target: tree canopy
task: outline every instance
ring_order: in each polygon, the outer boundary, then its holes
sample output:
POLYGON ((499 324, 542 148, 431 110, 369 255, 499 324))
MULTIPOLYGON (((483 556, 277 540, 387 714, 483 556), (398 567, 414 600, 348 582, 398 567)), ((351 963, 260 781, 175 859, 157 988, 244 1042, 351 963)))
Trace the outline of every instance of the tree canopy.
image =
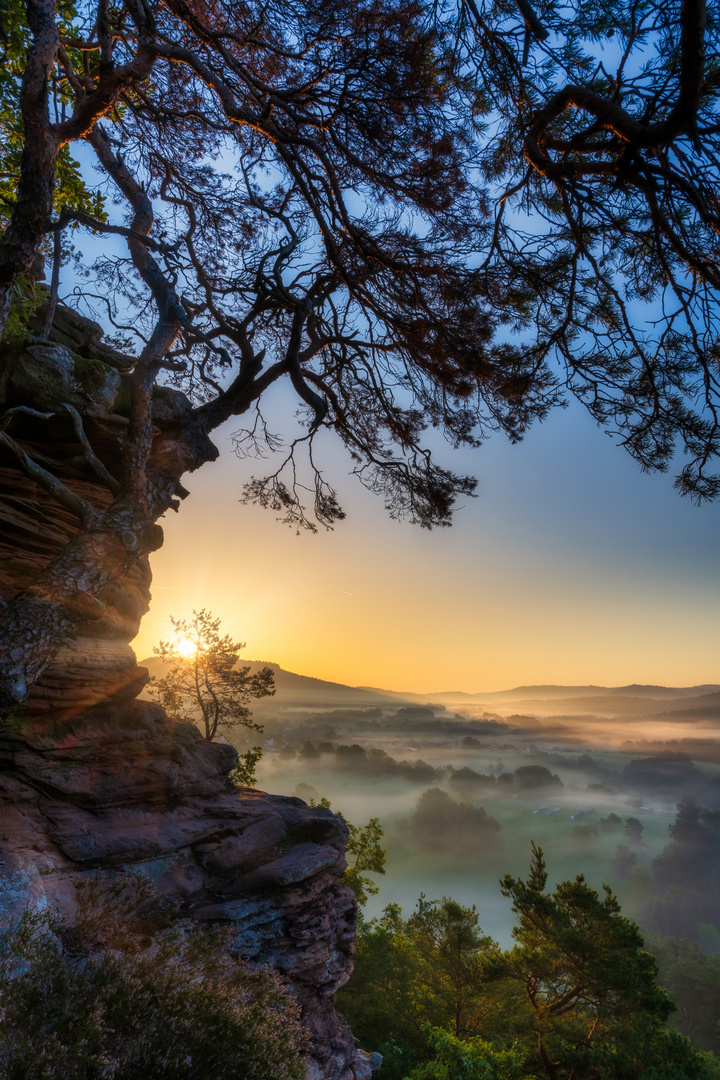
POLYGON ((316 466, 315 439, 328 428, 347 446, 358 478, 384 499, 390 513, 429 527, 448 523, 457 497, 473 493, 474 481, 433 460, 424 435, 437 427, 452 445, 476 446, 494 430, 519 440, 531 422, 574 393, 646 469, 667 469, 678 450, 686 456, 676 483, 695 498, 713 498, 720 490, 712 463, 718 453, 717 248, 717 18, 701 1, 602 0, 569 7, 548 1, 536 12, 527 1, 424 3, 420 0, 269 0, 124 0, 118 3, 2 0, 0 28, 5 67, 0 83, 0 327, 39 304, 41 337, 53 322, 60 262, 71 258, 89 275, 79 292, 114 330, 115 361, 129 376, 130 409, 120 463, 108 461, 76 416, 73 453, 113 494, 102 512, 70 490, 50 463, 34 458, 17 412, 3 416, 0 451, 78 516, 81 531, 70 546, 2 616, 5 647, 2 705, 14 707, 108 582, 163 541, 156 520, 186 494, 180 477, 218 455, 209 437, 223 423, 238 416, 237 450, 278 452, 277 467, 250 482, 245 493, 298 527, 330 526, 344 515, 336 494, 316 466), (280 379, 293 387, 304 428, 284 445, 264 422, 262 396, 280 379), (192 406, 160 435, 153 428, 152 398, 158 381, 187 391, 192 406), (34 285, 38 254, 53 252, 51 286, 34 285), (306 450, 307 490, 298 458, 306 450))
POLYGON ((506 875, 501 884, 517 918, 514 948, 504 951, 481 931, 477 912, 446 898, 432 903, 421 897, 414 913, 405 921, 398 905, 389 905, 379 919, 360 924, 355 972, 339 999, 357 1035, 385 1054, 389 1080, 531 1080, 710 1080, 719 1074, 715 1056, 696 1051, 688 1039, 665 1027, 675 1007, 657 981, 657 966, 635 924, 623 916, 617 901, 607 887, 601 896, 580 875, 549 890, 543 852, 534 846, 530 871, 525 880, 506 875))

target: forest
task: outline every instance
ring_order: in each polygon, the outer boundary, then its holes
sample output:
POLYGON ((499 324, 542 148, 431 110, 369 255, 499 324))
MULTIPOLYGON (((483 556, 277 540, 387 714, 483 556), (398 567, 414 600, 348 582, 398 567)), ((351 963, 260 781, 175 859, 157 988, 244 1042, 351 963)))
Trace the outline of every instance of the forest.
MULTIPOLYGON (((531 953, 509 891, 500 882, 523 879, 534 843, 542 844, 543 873, 569 890, 580 871, 584 889, 599 906, 607 882, 621 917, 639 925, 645 950, 657 963, 657 981, 674 1005, 657 1028, 686 1037, 707 1056, 702 1066, 674 1059, 669 1045, 657 1053, 669 1056, 668 1075, 714 1074, 720 1012, 720 776, 717 758, 717 690, 711 686, 666 699, 664 688, 647 687, 635 690, 635 722, 626 717, 620 730, 611 711, 628 712, 623 689, 605 695, 604 718, 587 712, 579 689, 568 689, 564 700, 548 693, 540 716, 513 711, 541 698, 541 687, 496 696, 493 714, 474 707, 474 717, 436 705, 388 704, 376 707, 303 709, 287 689, 278 701, 259 704, 257 712, 268 718, 257 782, 313 802, 325 797, 360 827, 371 808, 377 827, 360 858, 354 853, 350 866, 366 863, 355 972, 338 998, 362 1042, 384 1054, 382 1077, 510 1077, 555 1075, 527 1057, 529 1041, 538 1037, 518 990, 516 939, 531 953), (665 708, 665 737, 650 742, 622 737, 644 727, 649 709, 665 708), (570 717, 556 712, 558 703, 573 702, 570 717), (454 1008, 468 1012, 464 1028, 454 1017, 454 1008), (513 1026, 507 1016, 525 1016, 513 1026), (507 1038, 493 1041, 500 1027, 507 1038)), ((635 1075, 617 1060, 602 1066, 592 1059, 601 1076, 635 1075)), ((556 1075, 596 1075, 567 1058, 556 1075)), ((581 1039, 574 1021, 556 1037, 581 1039)))

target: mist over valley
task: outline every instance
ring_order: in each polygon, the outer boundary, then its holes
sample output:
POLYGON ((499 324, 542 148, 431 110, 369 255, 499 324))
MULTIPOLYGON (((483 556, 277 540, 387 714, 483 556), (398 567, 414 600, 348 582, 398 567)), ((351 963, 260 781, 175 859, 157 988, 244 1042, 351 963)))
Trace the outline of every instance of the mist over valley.
MULTIPOLYGON (((696 941, 707 953, 720 950, 720 684, 689 687, 637 686, 530 686, 489 693, 402 694, 377 688, 351 687, 293 674, 274 664, 276 694, 253 704, 253 718, 264 731, 237 729, 231 738, 240 750, 263 745, 256 780, 260 788, 311 802, 329 799, 334 809, 359 826, 379 817, 387 850, 386 875, 376 876, 379 892, 367 900, 365 917, 375 917, 390 903, 398 903, 408 915, 421 894, 433 900, 446 896, 478 908, 482 929, 505 946, 511 944, 512 913, 497 884, 504 873, 521 874, 526 871, 532 842, 543 847, 553 882, 583 874, 595 889, 607 883, 618 896, 624 911, 648 930, 696 941), (693 818, 690 830, 678 828, 678 806, 693 818)), ((143 662, 155 673, 160 665, 155 658, 143 662)))

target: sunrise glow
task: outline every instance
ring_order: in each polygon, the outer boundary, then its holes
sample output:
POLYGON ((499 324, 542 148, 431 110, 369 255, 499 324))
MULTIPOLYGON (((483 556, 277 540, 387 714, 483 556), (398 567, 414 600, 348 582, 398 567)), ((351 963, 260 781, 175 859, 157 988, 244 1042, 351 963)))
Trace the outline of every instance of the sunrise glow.
POLYGON ((698 508, 677 496, 668 477, 643 475, 578 408, 532 430, 520 446, 492 441, 464 464, 481 475, 480 495, 460 509, 452 528, 429 531, 390 521, 381 501, 343 476, 344 461, 328 463, 328 474, 340 485, 348 519, 331 531, 297 535, 268 512, 227 497, 267 463, 239 462, 222 441, 220 461, 199 478, 190 478, 191 494, 178 514, 165 518, 166 545, 152 556, 152 606, 133 645, 139 658, 151 656, 153 645, 171 635, 170 615, 188 620, 193 611, 207 606, 236 640, 247 642, 244 659, 275 661, 287 670, 332 681, 419 692, 498 690, 518 685, 543 683, 625 685, 633 682, 686 686, 718 681, 720 577, 717 573, 717 537, 720 533, 720 505, 698 508), (206 526, 219 505, 211 531, 206 526))
POLYGON ((194 641, 188 638, 184 638, 177 642, 176 645, 177 651, 185 658, 189 659, 195 657, 198 649, 197 642, 194 641))

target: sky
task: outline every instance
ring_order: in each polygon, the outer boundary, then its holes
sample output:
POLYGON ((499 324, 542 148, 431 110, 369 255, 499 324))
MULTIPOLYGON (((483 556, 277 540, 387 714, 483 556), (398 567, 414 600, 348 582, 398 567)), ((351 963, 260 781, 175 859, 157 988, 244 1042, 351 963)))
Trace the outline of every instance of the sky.
MULTIPOLYGON (((133 644, 139 659, 149 656, 160 639, 172 637, 170 617, 185 618, 205 607, 222 621, 222 631, 245 643, 244 658, 277 662, 287 670, 342 683, 413 692, 490 691, 531 684, 598 685, 655 684, 685 686, 720 682, 720 504, 697 507, 674 491, 672 475, 644 474, 576 402, 533 427, 519 446, 496 434, 478 451, 452 452, 440 442, 438 459, 449 468, 478 477, 477 498, 464 500, 451 528, 429 531, 391 520, 381 502, 349 476, 350 462, 333 433, 319 433, 320 457, 348 515, 333 531, 299 535, 276 521, 273 512, 239 503, 243 485, 251 475, 273 470, 270 462, 238 461, 229 438, 238 421, 212 436, 221 451, 220 460, 183 479, 192 496, 162 520, 166 544, 150 558, 153 571, 152 605, 133 644)), ((296 398, 282 385, 262 401, 272 431, 292 431, 296 398)), ((68 265, 62 273, 67 292, 82 284, 68 265)), ((116 241, 105 237, 105 254, 116 241)), ((95 242, 83 235, 89 251, 95 242)))
MULTIPOLYGON (((273 512, 239 503, 243 483, 269 463, 239 461, 231 451, 230 427, 214 436, 222 457, 183 481, 191 493, 179 512, 163 518, 166 545, 152 556, 153 602, 134 644, 139 659, 150 655, 158 639, 171 637, 170 615, 183 618, 204 607, 222 620, 222 631, 245 643, 244 658, 277 662, 287 670, 343 683, 417 692, 498 690, 526 684, 617 685, 636 683, 687 686, 720 681, 720 505, 697 507, 674 492, 671 475, 646 475, 576 404, 536 426, 517 447, 498 434, 478 451, 455 453, 440 447, 444 463, 479 477, 478 498, 465 500, 451 528, 428 531, 390 520, 381 502, 350 477, 345 453, 329 432, 320 436, 329 479, 338 487, 348 517, 331 532, 299 535, 276 521, 273 512)), ((276 430, 288 405, 281 390, 271 404, 276 430)))

